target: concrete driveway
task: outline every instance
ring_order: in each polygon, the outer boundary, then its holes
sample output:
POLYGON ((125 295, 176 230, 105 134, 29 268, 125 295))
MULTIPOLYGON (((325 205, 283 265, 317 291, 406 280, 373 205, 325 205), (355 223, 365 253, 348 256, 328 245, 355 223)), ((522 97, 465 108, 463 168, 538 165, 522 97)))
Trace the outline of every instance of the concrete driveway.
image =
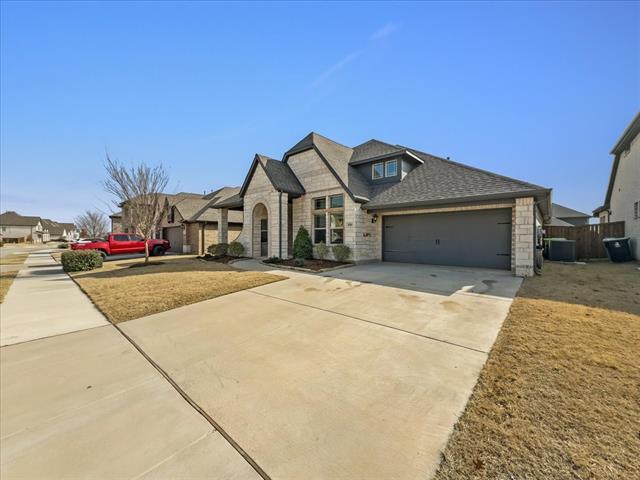
MULTIPOLYGON (((121 324, 124 331, 180 386, 261 469, 274 479, 403 479, 428 478, 437 468, 440 453, 471 392, 521 281, 507 272, 407 265, 375 264, 340 270, 322 276, 277 270, 290 279, 121 324)), ((250 261, 237 265, 252 269, 257 263, 250 261)))

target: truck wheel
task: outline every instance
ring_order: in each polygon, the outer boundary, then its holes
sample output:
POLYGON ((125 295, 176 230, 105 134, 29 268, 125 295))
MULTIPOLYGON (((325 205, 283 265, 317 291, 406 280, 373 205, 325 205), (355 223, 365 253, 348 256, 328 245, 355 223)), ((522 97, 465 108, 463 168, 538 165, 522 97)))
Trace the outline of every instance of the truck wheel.
POLYGON ((105 251, 99 250, 98 252, 102 258, 104 262, 104 260, 106 260, 107 255, 105 251))
POLYGON ((161 256, 165 254, 165 250, 164 248, 160 246, 155 246, 157 247, 154 247, 152 252, 153 256, 161 256))

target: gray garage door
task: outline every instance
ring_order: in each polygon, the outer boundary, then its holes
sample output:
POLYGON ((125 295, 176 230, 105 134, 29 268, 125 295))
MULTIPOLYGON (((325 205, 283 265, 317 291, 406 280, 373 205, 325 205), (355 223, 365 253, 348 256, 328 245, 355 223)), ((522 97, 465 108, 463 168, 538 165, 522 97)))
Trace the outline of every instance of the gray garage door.
POLYGON ((429 264, 509 269, 511 248, 511 209, 506 209, 410 215, 385 216, 383 223, 383 260, 394 262, 423 263, 429 264))
POLYGON ((183 231, 181 226, 177 227, 163 228, 163 238, 169 241, 171 246, 170 251, 178 253, 183 253, 183 231))

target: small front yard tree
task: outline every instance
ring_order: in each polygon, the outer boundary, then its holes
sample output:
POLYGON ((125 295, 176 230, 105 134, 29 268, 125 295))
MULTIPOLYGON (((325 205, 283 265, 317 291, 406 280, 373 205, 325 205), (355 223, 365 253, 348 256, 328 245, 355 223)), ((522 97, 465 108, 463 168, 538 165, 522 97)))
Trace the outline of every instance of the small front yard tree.
POLYGON ((312 241, 310 235, 308 231, 304 226, 300 226, 293 244, 293 255, 295 259, 311 259, 313 255, 313 246, 312 241))
POLYGON ((147 241, 159 227, 165 213, 165 204, 163 192, 168 184, 169 177, 162 165, 152 167, 143 162, 128 168, 119 162, 107 156, 105 167, 107 178, 104 182, 104 187, 107 192, 113 195, 115 204, 123 209, 123 219, 126 218, 127 226, 133 228, 137 234, 141 235, 145 241, 145 263, 149 262, 149 250, 147 241))
POLYGON ((108 223, 105 216, 101 212, 88 210, 74 219, 75 226, 81 231, 86 232, 87 237, 94 238, 100 238, 104 236, 108 229, 108 223))

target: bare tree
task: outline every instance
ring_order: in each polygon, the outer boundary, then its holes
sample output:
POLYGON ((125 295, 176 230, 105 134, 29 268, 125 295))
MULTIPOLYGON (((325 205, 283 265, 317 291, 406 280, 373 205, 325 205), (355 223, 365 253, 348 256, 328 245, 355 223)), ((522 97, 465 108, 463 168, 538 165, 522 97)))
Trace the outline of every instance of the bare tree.
POLYGON ((161 165, 150 167, 143 162, 132 167, 128 168, 117 161, 110 158, 107 153, 105 167, 108 177, 103 183, 106 191, 114 196, 115 204, 123 209, 123 219, 126 219, 128 226, 134 228, 136 233, 142 236, 145 241, 145 263, 149 262, 149 250, 147 241, 159 227, 165 212, 165 205, 163 192, 167 185, 169 178, 167 173, 161 165))
POLYGON ((97 238, 103 237, 108 230, 108 223, 105 216, 101 212, 88 210, 74 219, 75 226, 81 231, 84 231, 88 237, 97 238))

